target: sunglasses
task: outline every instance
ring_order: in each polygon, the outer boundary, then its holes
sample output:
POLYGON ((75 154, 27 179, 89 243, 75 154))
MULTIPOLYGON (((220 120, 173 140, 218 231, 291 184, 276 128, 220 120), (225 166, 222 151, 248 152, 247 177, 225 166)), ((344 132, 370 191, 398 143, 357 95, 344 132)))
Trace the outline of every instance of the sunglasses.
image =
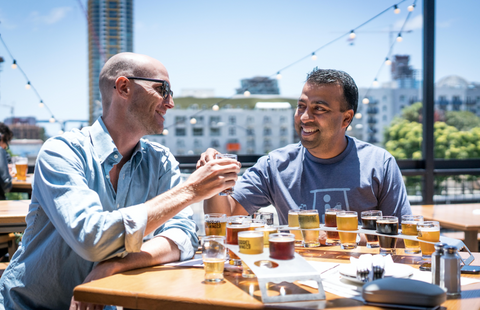
MULTIPOLYGON (((158 90, 161 96, 165 99, 167 99, 169 95, 173 98, 173 91, 172 91, 168 82, 164 80, 155 79, 139 77, 126 77, 127 79, 132 80, 138 80, 149 81, 154 82, 161 83, 161 85, 158 90)), ((113 87, 116 88, 116 86, 113 87)))

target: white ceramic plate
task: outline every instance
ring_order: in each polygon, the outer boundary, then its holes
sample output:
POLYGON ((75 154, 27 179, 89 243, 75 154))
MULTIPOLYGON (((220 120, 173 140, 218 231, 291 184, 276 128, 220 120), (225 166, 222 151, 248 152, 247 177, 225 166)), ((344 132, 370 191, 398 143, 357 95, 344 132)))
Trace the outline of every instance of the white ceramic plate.
MULTIPOLYGON (((384 277, 408 278, 413 275, 415 269, 412 267, 407 265, 394 263, 387 266, 384 277)), ((356 266, 351 264, 341 264, 338 268, 340 275, 344 278, 354 282, 363 284, 363 281, 357 280, 356 275, 356 266)))

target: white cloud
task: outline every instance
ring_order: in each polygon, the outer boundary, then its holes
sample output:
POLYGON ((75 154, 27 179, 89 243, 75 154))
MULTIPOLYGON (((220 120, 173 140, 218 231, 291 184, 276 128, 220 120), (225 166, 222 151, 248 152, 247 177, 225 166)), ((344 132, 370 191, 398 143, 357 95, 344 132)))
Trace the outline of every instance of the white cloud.
POLYGON ((35 11, 30 14, 31 19, 35 22, 37 23, 48 24, 52 24, 56 23, 65 18, 68 12, 72 10, 72 7, 57 7, 59 8, 54 8, 46 15, 41 15, 39 12, 35 11))

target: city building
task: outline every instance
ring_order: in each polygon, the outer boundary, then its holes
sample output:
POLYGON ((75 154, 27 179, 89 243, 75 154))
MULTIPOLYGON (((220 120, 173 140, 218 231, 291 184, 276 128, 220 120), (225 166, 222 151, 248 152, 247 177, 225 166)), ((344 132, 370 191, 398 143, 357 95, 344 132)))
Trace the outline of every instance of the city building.
POLYGON ((214 148, 221 152, 241 154, 265 154, 275 149, 294 142, 294 134, 293 117, 297 99, 287 98, 282 98, 278 96, 255 96, 249 97, 239 96, 222 103, 218 110, 214 108, 215 102, 220 102, 223 98, 195 98, 191 97, 175 98, 175 109, 168 110, 165 123, 166 135, 152 135, 145 137, 149 140, 157 142, 168 147, 174 155, 187 155, 200 154, 210 147, 214 148))
POLYGON ((88 5, 88 38, 89 60, 89 122, 93 123, 102 113, 101 96, 98 85, 100 72, 105 62, 112 56, 121 52, 133 52, 133 0, 89 0, 88 5))
POLYGON ((11 129, 13 134, 13 138, 17 140, 22 139, 40 139, 44 138, 44 134, 45 132, 44 128, 37 126, 36 123, 37 122, 35 117, 9 117, 4 120, 4 123, 11 129))
POLYGON ((253 78, 245 79, 241 79, 241 88, 237 88, 236 91, 237 94, 244 94, 244 92, 248 90, 250 94, 269 95, 279 95, 280 93, 277 80, 267 77, 258 76, 253 78))

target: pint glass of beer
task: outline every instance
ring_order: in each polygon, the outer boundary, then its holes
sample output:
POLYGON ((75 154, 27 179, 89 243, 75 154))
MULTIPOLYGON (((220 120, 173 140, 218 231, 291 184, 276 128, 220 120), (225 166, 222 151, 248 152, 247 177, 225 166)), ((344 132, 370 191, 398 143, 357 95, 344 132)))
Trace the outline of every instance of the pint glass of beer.
MULTIPOLYGON (((217 159, 227 158, 237 160, 237 155, 235 154, 216 154, 215 157, 217 159)), ((220 196, 224 196, 231 195, 233 192, 233 187, 231 188, 229 188, 219 193, 220 196)))
MULTIPOLYGON (((289 210, 288 215, 288 226, 291 227, 299 227, 298 213, 301 211, 297 210, 289 210)), ((303 246, 303 237, 301 231, 302 230, 290 230, 290 233, 294 234, 295 238, 295 246, 303 246)))
POLYGON ((303 237, 304 243, 304 247, 320 247, 319 236, 319 230, 306 230, 310 229, 320 228, 320 223, 319 219, 318 210, 303 210, 298 213, 298 217, 299 225, 302 230, 301 230, 303 237))
MULTIPOLYGON (((337 213, 341 211, 340 209, 335 209, 329 208, 325 210, 325 227, 337 227, 337 213)), ((329 245, 336 245, 340 244, 339 240, 339 233, 334 231, 327 231, 326 233, 327 237, 326 244, 329 245)))
MULTIPOLYGON (((377 226, 377 232, 382 234, 389 235, 398 235, 398 217, 394 216, 382 216, 377 219, 376 228, 377 226)), ((396 238, 381 236, 379 236, 380 250, 380 254, 396 254, 396 238)))
POLYGON ((211 213, 209 214, 205 214, 205 235, 217 235, 226 236, 226 226, 227 218, 225 214, 217 213, 211 213))
MULTIPOLYGON (((263 253, 264 247, 263 232, 259 231, 243 231, 238 233, 238 238, 239 252, 243 254, 259 254, 263 253)), ((247 278, 252 278, 256 277, 249 267, 242 261, 242 265, 243 269, 242 273, 242 277, 247 278)))
MULTIPOLYGON (((358 230, 358 216, 357 212, 353 211, 341 211, 337 213, 337 230, 358 230)), ((341 248, 349 250, 352 249, 356 249, 357 245, 356 241, 357 233, 353 233, 339 232, 341 248)))
POLYGON ((212 235, 213 236, 205 236, 202 240, 202 257, 204 265, 205 273, 205 282, 210 282, 214 283, 223 281, 224 279, 223 273, 224 267, 224 263, 226 258, 225 237, 212 235))
MULTIPOLYGON (((420 240, 430 241, 435 242, 439 242, 440 238, 440 226, 438 221, 425 221, 417 224, 418 238, 420 240)), ((431 254, 435 251, 434 244, 420 242, 420 246, 422 254, 422 257, 427 259, 431 257, 431 254)))
MULTIPOLYGON (((380 210, 370 210, 366 211, 362 211, 361 213, 362 227, 363 229, 372 230, 376 230, 376 223, 378 218, 382 216, 382 211, 380 210)), ((376 235, 371 235, 365 234, 365 235, 367 242, 367 247, 370 248, 377 248, 379 247, 379 243, 378 238, 376 235)))
POLYGON ((293 259, 295 251, 295 236, 290 233, 274 233, 269 236, 269 245, 270 257, 274 259, 284 260, 293 259))
MULTIPOLYGON (((424 220, 423 216, 419 215, 403 215, 401 224, 402 230, 402 234, 407 235, 418 236, 417 224, 423 222, 424 220)), ((421 252, 419 242, 411 240, 404 239, 405 247, 405 253, 410 254, 417 254, 421 252)))
POLYGON ((26 181, 26 177, 28 169, 28 159, 25 157, 14 157, 13 156, 12 161, 15 165, 16 171, 16 179, 20 181, 26 181))

